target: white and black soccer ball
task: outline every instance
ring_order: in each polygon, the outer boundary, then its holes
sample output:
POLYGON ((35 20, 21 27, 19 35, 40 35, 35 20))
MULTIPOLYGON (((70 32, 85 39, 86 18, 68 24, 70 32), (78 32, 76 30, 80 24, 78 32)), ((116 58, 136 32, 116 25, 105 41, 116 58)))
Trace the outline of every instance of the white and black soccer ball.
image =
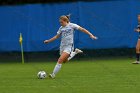
POLYGON ((43 79, 47 77, 47 75, 45 71, 39 71, 37 75, 38 79, 43 79))

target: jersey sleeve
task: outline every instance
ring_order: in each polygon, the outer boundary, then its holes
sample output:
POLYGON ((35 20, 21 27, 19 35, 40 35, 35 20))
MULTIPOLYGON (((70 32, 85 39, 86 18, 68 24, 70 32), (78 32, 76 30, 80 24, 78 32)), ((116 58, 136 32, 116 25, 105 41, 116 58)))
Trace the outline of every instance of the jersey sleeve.
POLYGON ((76 24, 72 23, 72 27, 77 30, 79 30, 80 26, 76 24))
POLYGON ((57 34, 61 34, 61 26, 57 32, 57 34))

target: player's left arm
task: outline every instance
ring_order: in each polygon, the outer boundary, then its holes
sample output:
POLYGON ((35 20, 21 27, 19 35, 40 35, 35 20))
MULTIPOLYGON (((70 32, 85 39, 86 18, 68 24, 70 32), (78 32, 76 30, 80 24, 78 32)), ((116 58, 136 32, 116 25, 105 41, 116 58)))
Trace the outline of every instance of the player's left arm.
POLYGON ((79 30, 89 35, 90 37, 91 38, 97 40, 95 39, 99 39, 87 30, 85 28, 79 27, 79 30))

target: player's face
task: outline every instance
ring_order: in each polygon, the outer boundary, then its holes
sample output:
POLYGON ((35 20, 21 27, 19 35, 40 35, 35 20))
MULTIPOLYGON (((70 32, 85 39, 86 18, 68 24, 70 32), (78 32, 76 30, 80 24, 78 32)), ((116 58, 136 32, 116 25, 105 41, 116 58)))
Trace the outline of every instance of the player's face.
POLYGON ((140 15, 138 15, 138 22, 140 22, 140 15))
POLYGON ((59 21, 61 26, 66 26, 67 25, 67 21, 66 23, 65 21, 60 19, 59 21))

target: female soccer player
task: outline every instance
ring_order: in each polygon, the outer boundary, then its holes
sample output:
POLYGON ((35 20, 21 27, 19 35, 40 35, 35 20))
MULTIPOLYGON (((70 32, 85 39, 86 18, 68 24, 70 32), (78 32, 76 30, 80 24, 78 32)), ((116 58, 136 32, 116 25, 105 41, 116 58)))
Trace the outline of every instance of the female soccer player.
POLYGON ((52 38, 48 40, 45 40, 44 43, 46 43, 46 44, 51 42, 55 40, 61 36, 60 52, 60 56, 54 69, 52 74, 48 75, 50 76, 48 77, 55 78, 55 76, 61 68, 62 64, 63 63, 70 60, 71 59, 77 54, 80 53, 84 52, 79 49, 75 49, 75 52, 74 49, 73 43, 74 41, 73 42, 74 37, 74 33, 73 33, 75 29, 78 30, 79 30, 89 35, 91 39, 97 39, 97 37, 95 36, 87 30, 83 28, 76 24, 72 23, 70 23, 69 16, 66 16, 64 15, 59 18, 59 23, 60 21, 61 26, 58 31, 56 35, 52 38))
POLYGON ((138 25, 136 29, 135 28, 136 33, 137 31, 139 35, 136 47, 136 62, 133 62, 133 64, 139 64, 140 62, 139 63, 140 50, 140 13, 138 16, 138 25))

